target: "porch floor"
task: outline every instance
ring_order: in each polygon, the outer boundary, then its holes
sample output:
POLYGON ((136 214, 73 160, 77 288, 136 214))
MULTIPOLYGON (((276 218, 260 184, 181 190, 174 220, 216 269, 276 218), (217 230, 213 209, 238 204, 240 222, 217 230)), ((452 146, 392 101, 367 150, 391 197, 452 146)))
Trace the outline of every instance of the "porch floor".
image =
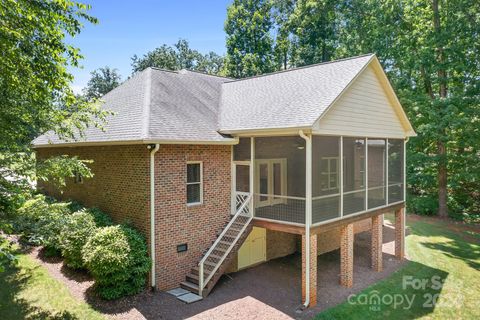
MULTIPOLYGON (((308 319, 323 310, 346 300, 349 294, 358 292, 389 275, 400 268, 406 262, 399 262, 394 257, 394 230, 392 226, 384 226, 384 244, 383 249, 384 271, 379 273, 373 271, 370 267, 370 232, 366 232, 356 235, 354 253, 354 288, 345 288, 340 286, 338 277, 340 265, 338 250, 318 256, 318 303, 316 307, 301 312, 297 311, 301 303, 301 254, 296 254, 270 261, 261 265, 228 275, 224 275, 211 293, 208 298, 193 304, 184 304, 171 295, 164 292, 146 293, 130 306, 134 308, 144 317, 148 319, 182 319, 191 317, 195 319, 247 319, 251 318, 278 319, 308 319)), ((122 310, 108 310, 115 313, 122 310)), ((122 308, 129 308, 125 304, 122 308)), ((113 309, 118 308, 118 304, 113 309)))

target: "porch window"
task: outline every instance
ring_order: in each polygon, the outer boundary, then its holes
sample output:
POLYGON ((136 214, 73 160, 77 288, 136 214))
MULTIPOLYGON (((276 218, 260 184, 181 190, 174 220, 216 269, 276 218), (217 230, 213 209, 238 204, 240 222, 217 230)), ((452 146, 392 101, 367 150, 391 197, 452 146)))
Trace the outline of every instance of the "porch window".
POLYGON ((365 163, 365 138, 357 138, 343 137, 343 155, 344 159, 343 176, 343 215, 347 215, 366 210, 365 209, 365 196, 366 194, 365 181, 366 168, 365 163))
POLYGON ((203 166, 202 162, 187 162, 187 205, 201 204, 203 201, 203 180, 202 182, 203 176, 203 166))
POLYGON ((386 204, 386 143, 385 139, 368 139, 368 158, 367 162, 368 168, 368 209, 370 209, 382 206, 386 204))
POLYGON ((404 145, 404 141, 399 139, 389 139, 388 142, 388 204, 402 201, 404 198, 404 145))
POLYGON ((312 138, 312 222, 315 223, 340 217, 340 183, 339 179, 340 137, 314 136, 312 138))

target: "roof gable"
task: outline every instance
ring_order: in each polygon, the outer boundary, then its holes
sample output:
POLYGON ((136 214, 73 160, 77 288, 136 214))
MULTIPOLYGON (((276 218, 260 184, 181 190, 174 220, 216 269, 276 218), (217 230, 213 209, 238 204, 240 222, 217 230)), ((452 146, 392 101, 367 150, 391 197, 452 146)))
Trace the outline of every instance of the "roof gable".
POLYGON ((315 123, 313 129, 315 133, 324 134, 333 134, 354 135, 378 137, 389 137, 402 138, 416 135, 377 58, 375 56, 358 74, 330 106, 323 112, 315 123))

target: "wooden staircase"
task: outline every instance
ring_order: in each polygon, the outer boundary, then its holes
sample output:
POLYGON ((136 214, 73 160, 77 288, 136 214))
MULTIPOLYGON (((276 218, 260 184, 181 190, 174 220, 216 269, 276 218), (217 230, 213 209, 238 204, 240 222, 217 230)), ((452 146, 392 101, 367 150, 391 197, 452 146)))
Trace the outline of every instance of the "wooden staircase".
POLYGON ((220 233, 209 249, 205 252, 197 266, 193 267, 188 275, 186 275, 186 280, 180 284, 182 288, 204 297, 208 295, 232 261, 236 256, 236 254, 252 229, 250 209, 251 196, 248 194, 241 194, 237 196, 237 212, 232 217, 228 223, 220 233))

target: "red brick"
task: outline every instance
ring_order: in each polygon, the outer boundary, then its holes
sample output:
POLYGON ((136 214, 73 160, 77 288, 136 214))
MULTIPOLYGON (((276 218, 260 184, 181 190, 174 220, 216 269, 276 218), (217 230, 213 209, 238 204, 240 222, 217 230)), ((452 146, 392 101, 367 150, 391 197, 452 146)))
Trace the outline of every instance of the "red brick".
MULTIPOLYGON (((314 307, 317 303, 317 235, 310 235, 310 264, 309 268, 310 272, 310 300, 309 307, 314 307)), ((302 302, 306 302, 306 249, 306 236, 302 234, 302 302)))
POLYGON ((371 218, 372 223, 371 240, 371 266, 375 271, 379 272, 383 270, 383 255, 382 251, 383 237, 383 215, 378 215, 371 218))
POLYGON ((354 239, 353 224, 348 224, 341 227, 340 236, 341 236, 340 245, 340 285, 347 287, 352 287, 353 283, 353 247, 354 239))

